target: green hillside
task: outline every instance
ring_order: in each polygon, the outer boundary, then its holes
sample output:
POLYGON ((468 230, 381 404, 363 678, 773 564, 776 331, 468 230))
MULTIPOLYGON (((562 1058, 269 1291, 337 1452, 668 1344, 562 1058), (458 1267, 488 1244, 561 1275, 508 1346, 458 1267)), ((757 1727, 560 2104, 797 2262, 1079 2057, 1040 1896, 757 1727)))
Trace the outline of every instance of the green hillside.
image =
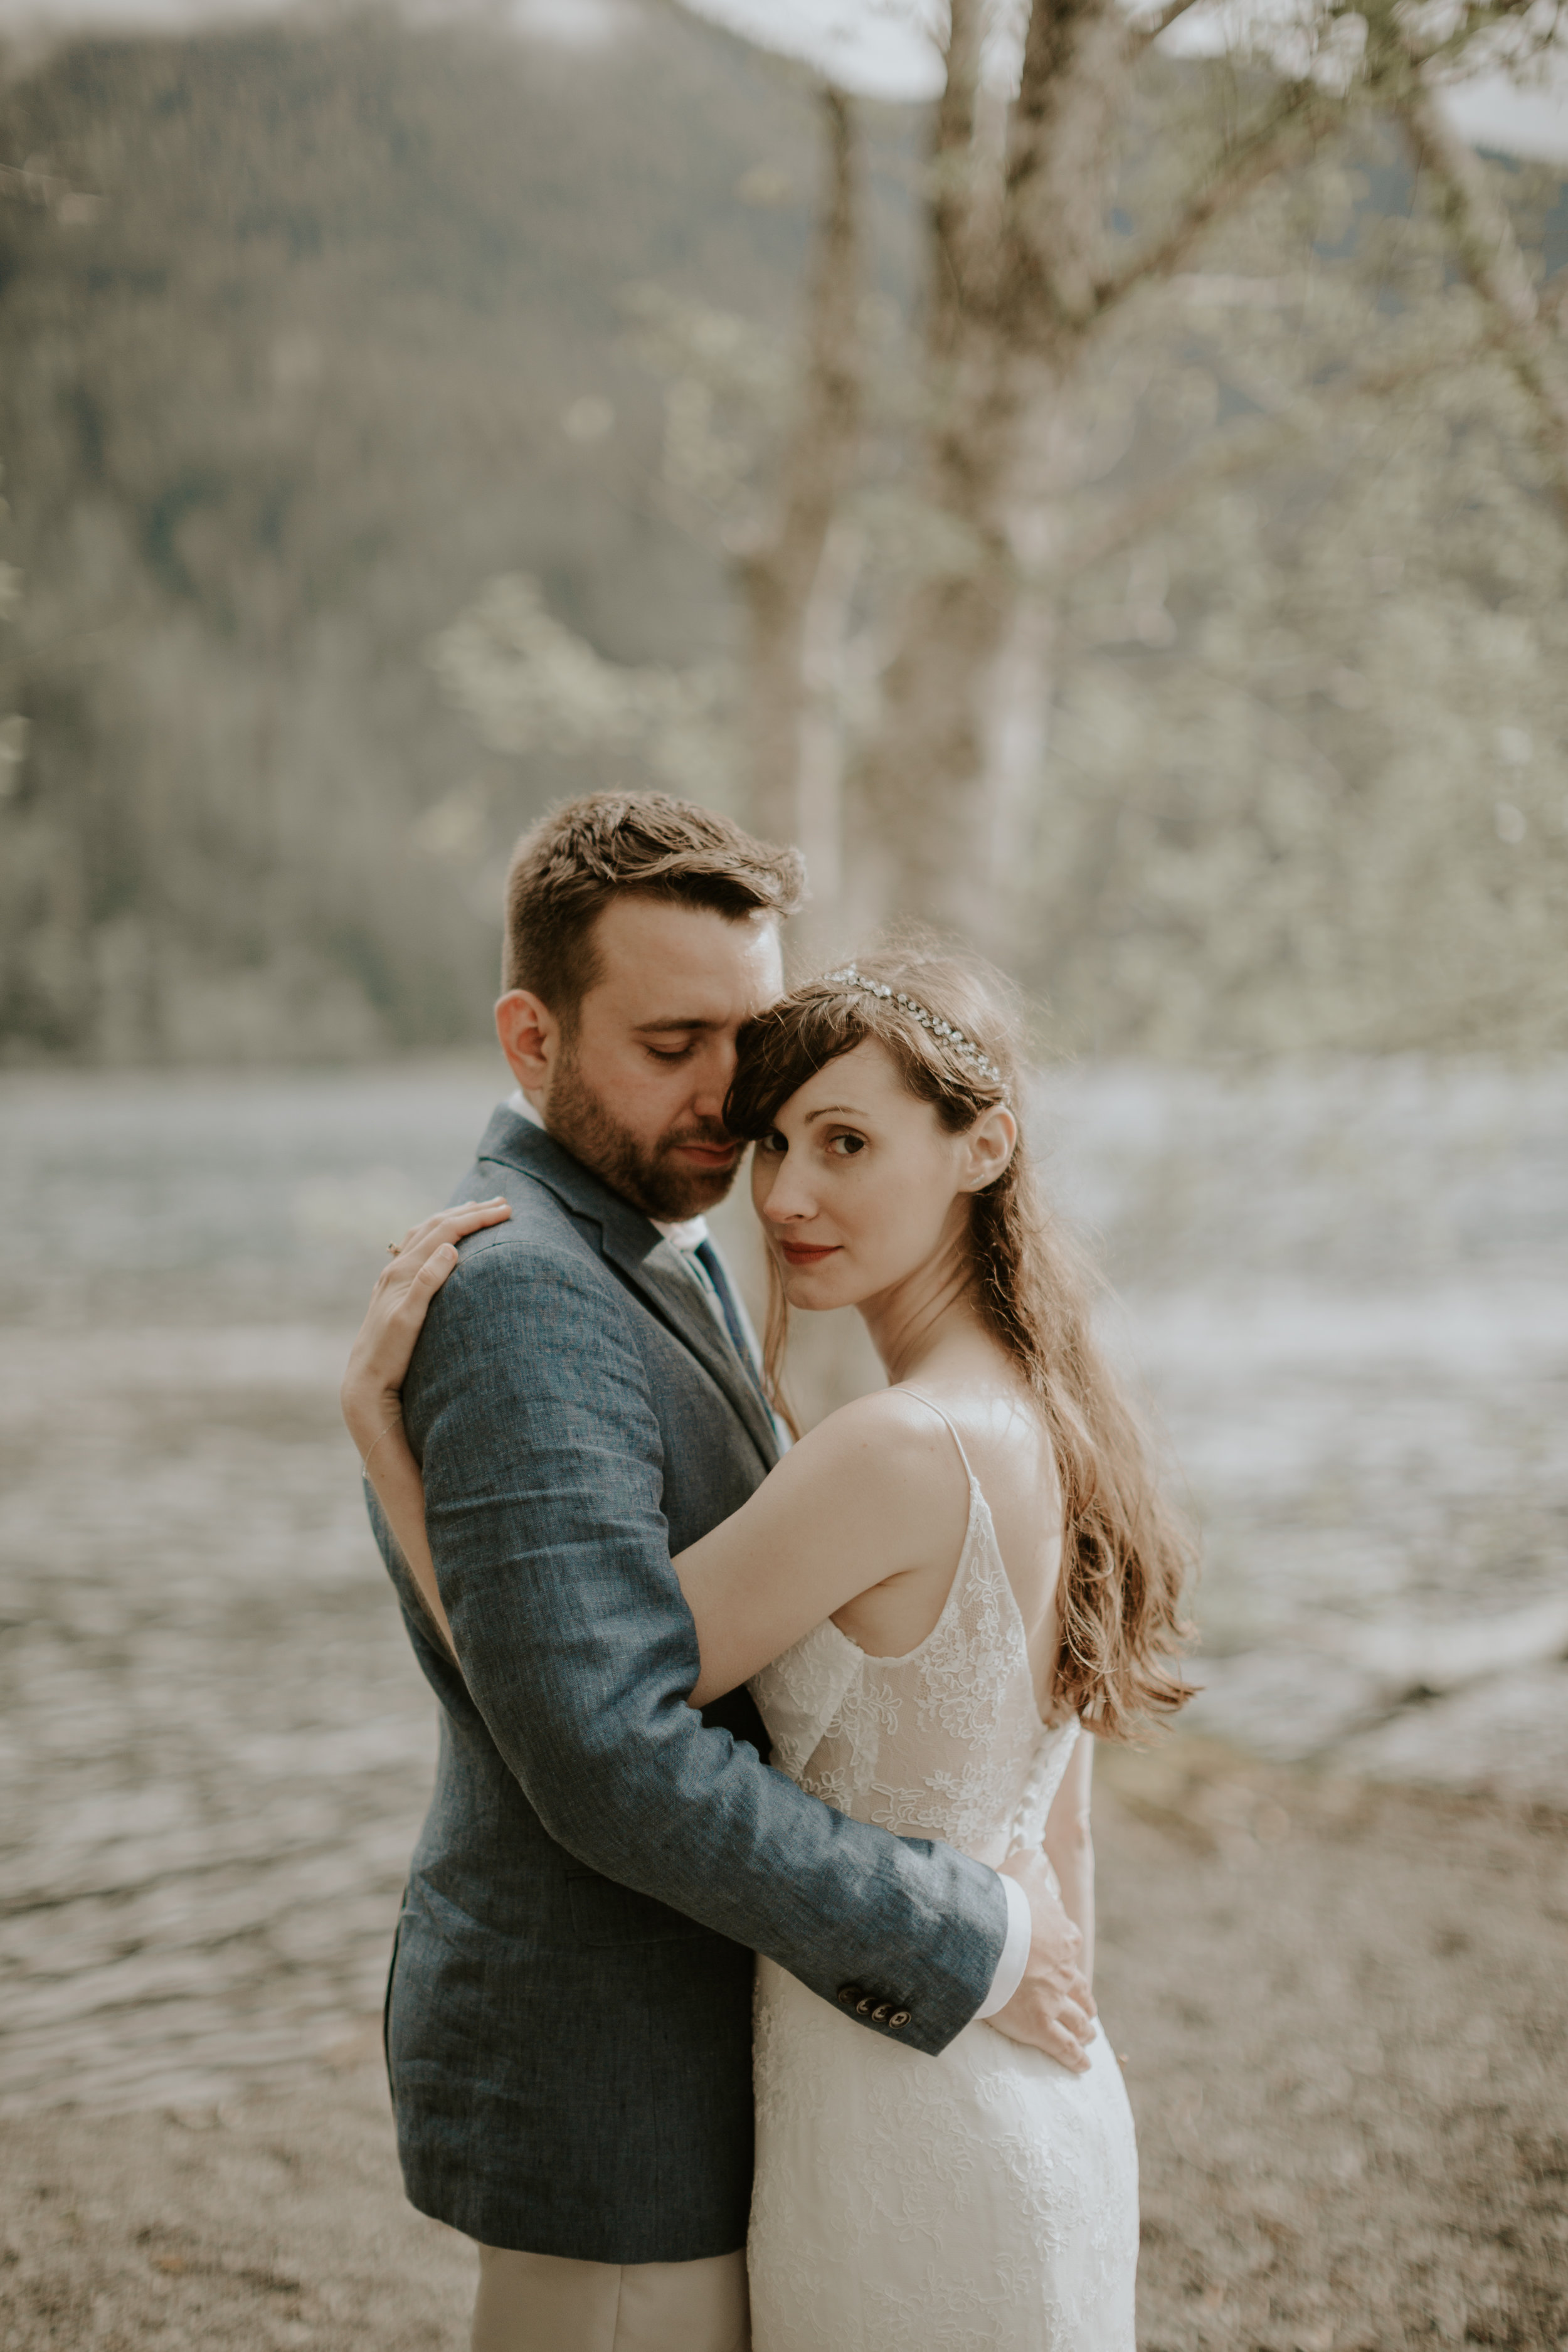
MULTIPOLYGON (((80 39, 0 92, 0 156, 101 201, 0 205, 0 447, 14 518, 4 551, 26 574, 26 604, 8 644, 32 747, 0 825, 1 1029, 12 1052, 325 1053, 467 1034, 494 975, 494 908, 411 842, 410 823, 487 761, 438 695, 425 649, 486 577, 518 568, 539 575, 556 611, 616 659, 658 662, 722 648, 730 625, 719 563, 658 511, 658 388, 626 352, 621 291, 644 278, 786 324, 809 221, 816 132, 798 78, 652 0, 610 47, 581 50, 472 28, 420 31, 369 13, 317 29, 295 21, 180 38, 80 39), (574 442, 562 419, 586 394, 614 409, 608 433, 574 442)), ((548 761, 482 776, 504 831, 561 783, 548 761)), ((878 165, 882 275, 900 274, 897 131, 878 165)))

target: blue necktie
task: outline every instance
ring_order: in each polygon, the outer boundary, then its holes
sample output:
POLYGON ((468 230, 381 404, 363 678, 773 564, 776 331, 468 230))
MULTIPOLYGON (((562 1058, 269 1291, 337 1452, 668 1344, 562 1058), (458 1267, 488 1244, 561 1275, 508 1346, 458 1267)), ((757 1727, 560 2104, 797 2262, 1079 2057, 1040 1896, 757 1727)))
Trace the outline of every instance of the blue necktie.
POLYGON ((720 1304, 725 1326, 736 1352, 761 1395, 762 1386, 730 1285, 718 1255, 710 1240, 703 1240, 693 1254, 700 1263, 711 1284, 720 1304))

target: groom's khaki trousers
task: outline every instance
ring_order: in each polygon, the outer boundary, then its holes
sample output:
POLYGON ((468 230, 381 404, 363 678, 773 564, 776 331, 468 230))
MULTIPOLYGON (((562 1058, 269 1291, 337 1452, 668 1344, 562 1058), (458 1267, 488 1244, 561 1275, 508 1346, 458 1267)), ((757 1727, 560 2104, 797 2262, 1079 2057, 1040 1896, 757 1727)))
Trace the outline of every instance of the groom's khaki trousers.
POLYGON ((471 2339, 472 2352, 749 2352, 751 2339, 744 2252, 692 2262, 619 2265, 479 2246, 480 2274, 471 2339))

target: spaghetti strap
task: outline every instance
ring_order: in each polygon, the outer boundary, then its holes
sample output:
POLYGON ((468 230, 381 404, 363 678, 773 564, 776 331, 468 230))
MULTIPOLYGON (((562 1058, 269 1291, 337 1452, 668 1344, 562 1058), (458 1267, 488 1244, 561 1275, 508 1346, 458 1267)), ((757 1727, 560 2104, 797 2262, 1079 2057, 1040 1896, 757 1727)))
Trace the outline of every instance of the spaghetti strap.
POLYGON ((977 1483, 958 1430, 948 1413, 922 1392, 906 1384, 899 1384, 900 1392, 908 1395, 925 1404, 943 1421, 952 1437, 972 1486, 977 1483))

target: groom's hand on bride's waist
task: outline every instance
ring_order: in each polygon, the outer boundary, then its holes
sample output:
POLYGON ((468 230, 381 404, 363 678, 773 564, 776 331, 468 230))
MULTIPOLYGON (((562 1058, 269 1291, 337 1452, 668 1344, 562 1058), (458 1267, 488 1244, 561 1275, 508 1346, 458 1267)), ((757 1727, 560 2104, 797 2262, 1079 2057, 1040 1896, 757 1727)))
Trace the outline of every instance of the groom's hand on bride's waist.
POLYGON ((1083 1937, 1063 1906, 1048 1866, 1040 1853, 1031 1853, 1010 1858, 1004 1867, 1005 1874, 1019 1882, 1028 1898, 1033 1929, 1028 1958, 1022 1979, 1009 2001, 987 2021, 1011 2038, 1038 2049, 1073 2072, 1088 2071, 1087 2049, 1094 2035, 1095 2002, 1082 1969, 1083 1937))

